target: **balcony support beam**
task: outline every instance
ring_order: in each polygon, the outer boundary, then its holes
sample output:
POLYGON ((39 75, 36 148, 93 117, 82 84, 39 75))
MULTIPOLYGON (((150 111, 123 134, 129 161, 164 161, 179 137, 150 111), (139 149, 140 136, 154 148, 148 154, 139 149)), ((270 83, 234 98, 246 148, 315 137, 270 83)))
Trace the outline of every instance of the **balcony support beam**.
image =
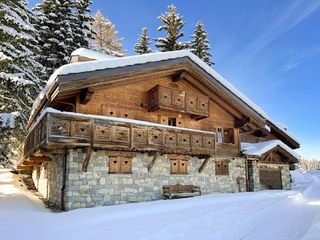
POLYGON ((148 172, 150 172, 157 159, 161 156, 162 152, 154 152, 153 154, 153 158, 148 168, 148 172))
POLYGON ((205 158, 205 159, 200 167, 198 171, 199 171, 200 174, 202 171, 203 171, 210 159, 210 157, 209 157, 205 158))
POLYGON ((92 151, 93 150, 92 147, 88 147, 86 151, 86 154, 85 159, 83 163, 82 170, 83 172, 87 172, 87 168, 90 160, 91 159, 92 151))

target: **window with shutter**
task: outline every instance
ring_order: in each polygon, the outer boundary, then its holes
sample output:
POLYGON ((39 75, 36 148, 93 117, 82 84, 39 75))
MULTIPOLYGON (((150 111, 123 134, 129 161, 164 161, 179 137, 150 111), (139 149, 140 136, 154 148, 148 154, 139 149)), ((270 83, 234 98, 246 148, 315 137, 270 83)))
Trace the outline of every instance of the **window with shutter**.
POLYGON ((229 175, 229 161, 227 160, 221 160, 223 161, 219 161, 215 162, 215 169, 216 175, 229 175))
POLYGON ((170 162, 171 170, 171 174, 187 174, 188 172, 188 161, 183 159, 171 159, 170 162))
POLYGON ((109 173, 124 174, 132 173, 132 158, 124 157, 109 157, 109 173))

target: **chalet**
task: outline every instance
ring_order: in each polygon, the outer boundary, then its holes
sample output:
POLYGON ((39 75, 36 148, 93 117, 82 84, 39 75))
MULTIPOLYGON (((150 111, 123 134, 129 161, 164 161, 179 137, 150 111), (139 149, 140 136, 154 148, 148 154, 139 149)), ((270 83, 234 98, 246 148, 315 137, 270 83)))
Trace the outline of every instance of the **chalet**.
POLYGON ((18 169, 31 169, 35 185, 47 200, 65 210, 78 208, 158 200, 163 198, 163 187, 179 184, 196 186, 201 190, 201 194, 220 193, 232 193, 265 189, 290 189, 290 166, 299 161, 299 156, 293 151, 301 145, 283 126, 273 121, 259 108, 204 62, 188 51, 154 53, 130 57, 118 58, 84 49, 78 49, 72 55, 71 63, 61 67, 51 76, 47 85, 36 100, 27 127, 29 131, 18 152, 19 158, 18 169))

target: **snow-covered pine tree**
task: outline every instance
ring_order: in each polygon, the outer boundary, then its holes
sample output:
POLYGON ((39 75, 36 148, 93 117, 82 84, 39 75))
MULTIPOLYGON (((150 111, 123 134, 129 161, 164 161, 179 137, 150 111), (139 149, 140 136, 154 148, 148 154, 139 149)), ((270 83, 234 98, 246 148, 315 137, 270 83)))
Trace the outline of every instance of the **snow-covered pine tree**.
POLYGON ((94 43, 98 48, 101 52, 111 55, 122 57, 125 55, 125 51, 122 48, 122 44, 123 38, 117 39, 118 33, 119 32, 115 30, 115 25, 110 22, 109 20, 104 17, 103 16, 100 10, 98 10, 94 17, 93 28, 93 29, 96 33, 94 43))
POLYGON ((215 63, 211 61, 210 57, 212 57, 212 54, 208 51, 211 49, 209 40, 208 40, 207 36, 207 32, 205 31, 203 23, 199 20, 196 25, 196 30, 195 30, 193 35, 191 35, 192 40, 190 45, 190 49, 192 53, 193 53, 205 62, 210 66, 214 64, 215 63))
POLYGON ((37 4, 34 10, 41 22, 35 25, 39 33, 39 40, 41 48, 39 53, 40 57, 40 62, 44 65, 46 69, 44 78, 48 79, 51 74, 60 66, 68 63, 71 52, 75 49, 73 30, 75 27, 73 24, 75 19, 72 12, 72 8, 74 5, 74 0, 43 0, 43 3, 37 4))
POLYGON ((0 0, 0 104, 0 161, 5 159, 12 154, 25 136, 25 131, 24 127, 29 117, 30 109, 33 101, 43 84, 36 74, 42 70, 42 66, 35 59, 34 51, 38 44, 35 38, 36 30, 32 25, 30 21, 35 21, 35 17, 32 11, 27 8, 27 1, 23 0, 0 0))
POLYGON ((142 33, 143 34, 139 35, 138 41, 134 46, 134 51, 140 55, 148 53, 151 53, 152 51, 149 47, 149 46, 151 43, 152 42, 148 40, 151 38, 147 35, 147 28, 145 27, 143 28, 142 29, 142 33))
POLYGON ((157 37, 155 46, 162 52, 180 50, 188 48, 188 42, 178 42, 178 39, 184 36, 184 33, 180 31, 185 24, 186 23, 182 20, 184 16, 180 16, 176 11, 176 7, 174 5, 170 5, 169 7, 168 5, 169 12, 165 12, 165 14, 162 14, 157 18, 162 21, 165 25, 160 26, 157 30, 160 31, 164 30, 167 34, 168 35, 164 38, 158 38, 157 37))
POLYGON ((95 33, 92 28, 92 23, 93 25, 94 18, 90 15, 89 14, 91 11, 89 7, 92 3, 92 1, 90 0, 79 0, 75 2, 75 4, 76 8, 74 13, 75 19, 74 25, 75 29, 73 31, 75 41, 74 42, 76 48, 84 47, 85 48, 91 48, 91 43, 94 38, 95 33))

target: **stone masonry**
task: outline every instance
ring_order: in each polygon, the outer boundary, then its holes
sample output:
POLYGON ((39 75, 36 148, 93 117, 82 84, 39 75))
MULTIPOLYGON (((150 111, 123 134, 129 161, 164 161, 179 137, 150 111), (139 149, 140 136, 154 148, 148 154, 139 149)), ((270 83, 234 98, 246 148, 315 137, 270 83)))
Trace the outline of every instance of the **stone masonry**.
POLYGON ((148 172, 148 167, 152 159, 147 153, 139 153, 133 158, 132 167, 132 174, 109 174, 109 157, 105 155, 105 151, 100 151, 94 152, 88 166, 87 172, 82 172, 82 166, 85 156, 80 149, 69 151, 67 162, 66 201, 66 208, 69 210, 79 208, 120 204, 157 200, 162 199, 162 185, 185 184, 191 184, 201 187, 202 194, 207 194, 217 192, 225 192, 232 193, 241 191, 245 191, 245 184, 244 180, 237 180, 245 178, 245 166, 243 158, 230 159, 229 168, 229 175, 215 175, 215 165, 213 157, 200 174, 198 171, 204 160, 193 157, 188 161, 188 174, 170 174, 170 161, 165 154, 158 158, 150 172, 148 172))

